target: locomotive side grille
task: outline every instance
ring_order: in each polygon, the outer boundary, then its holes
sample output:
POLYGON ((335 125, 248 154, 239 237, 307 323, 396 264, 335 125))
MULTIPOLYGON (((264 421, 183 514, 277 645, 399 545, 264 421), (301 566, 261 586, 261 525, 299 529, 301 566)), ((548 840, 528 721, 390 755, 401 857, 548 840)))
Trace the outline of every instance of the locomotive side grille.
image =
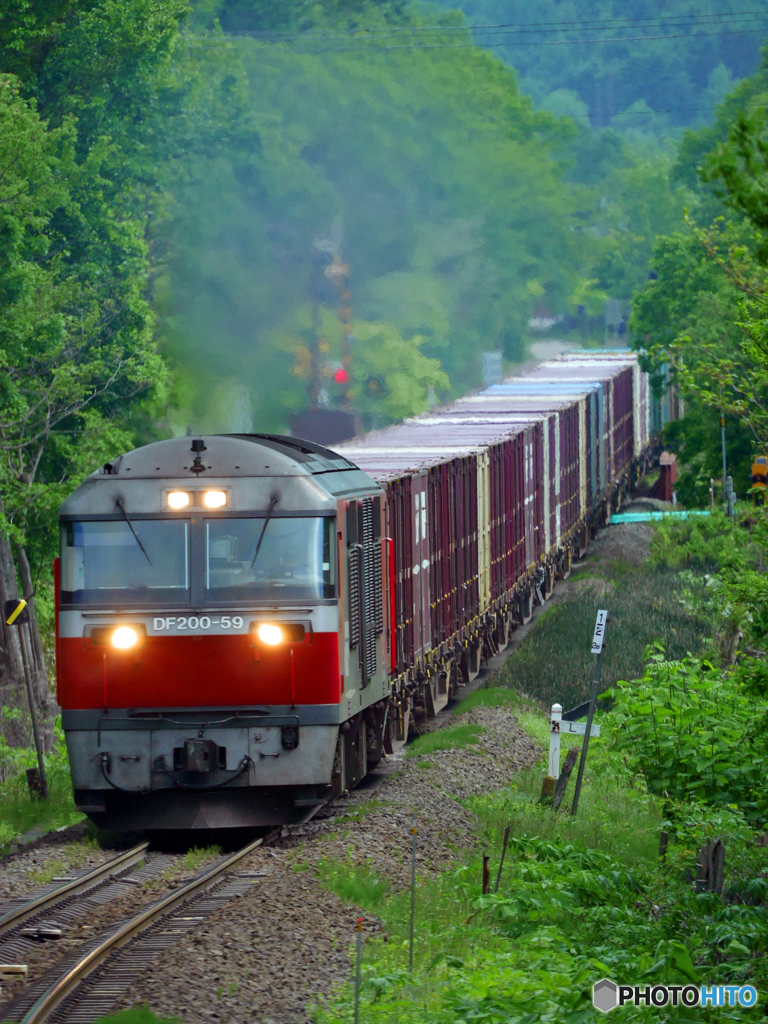
POLYGON ((369 547, 373 539, 373 520, 372 499, 368 498, 363 500, 362 505, 362 511, 363 531, 362 542, 365 547, 369 547))
POLYGON ((362 602, 362 548, 358 544, 349 550, 348 555, 349 620, 350 627, 350 646, 354 648, 360 643, 361 636, 362 602))
POLYGON ((382 573, 382 552, 380 543, 374 542, 371 551, 372 573, 373 612, 372 621, 376 634, 381 634, 384 628, 383 615, 383 601, 382 592, 383 588, 382 573))
POLYGON ((368 498, 348 506, 347 515, 349 551, 348 556, 350 647, 358 647, 359 661, 364 686, 375 674, 378 666, 377 647, 377 638, 383 631, 383 571, 380 530, 375 517, 380 514, 380 501, 368 498))
POLYGON ((363 501, 363 540, 365 556, 365 571, 366 626, 380 634, 383 630, 382 569, 382 556, 380 543, 376 537, 378 531, 374 530, 373 507, 373 500, 369 498, 363 501))
POLYGON ((365 643, 362 651, 365 662, 363 667, 364 673, 364 678, 368 681, 375 673, 377 668, 376 645, 376 636, 373 630, 369 630, 366 635, 365 643))
POLYGON ((369 680, 376 670, 375 599, 375 577, 373 551, 373 511, 371 499, 364 499, 361 504, 362 522, 364 601, 364 642, 360 650, 362 672, 364 680, 369 680))

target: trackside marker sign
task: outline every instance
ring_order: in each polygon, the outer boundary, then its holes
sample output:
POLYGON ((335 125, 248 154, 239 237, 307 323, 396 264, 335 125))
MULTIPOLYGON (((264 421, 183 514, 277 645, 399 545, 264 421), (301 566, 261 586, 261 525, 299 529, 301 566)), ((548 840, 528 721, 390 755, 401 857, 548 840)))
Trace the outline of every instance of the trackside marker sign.
POLYGON ((608 610, 598 610, 595 628, 590 652, 598 656, 601 652, 603 647, 606 626, 608 619, 608 610))

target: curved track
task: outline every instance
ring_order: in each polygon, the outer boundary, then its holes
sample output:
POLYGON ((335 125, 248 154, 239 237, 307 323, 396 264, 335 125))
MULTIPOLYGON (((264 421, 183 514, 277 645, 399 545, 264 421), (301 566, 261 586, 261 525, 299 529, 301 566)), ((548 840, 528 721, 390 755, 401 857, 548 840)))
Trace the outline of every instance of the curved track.
POLYGON ((41 915, 75 896, 91 890, 112 878, 126 871, 145 858, 149 843, 143 842, 83 874, 30 900, 13 902, 19 904, 0 916, 0 937, 4 937, 41 915))
POLYGON ((116 999, 159 953, 173 943, 178 935, 195 926, 212 912, 248 890, 259 875, 238 875, 230 881, 227 877, 239 863, 263 843, 265 836, 246 845, 235 853, 221 858, 213 865, 149 906, 88 942, 28 986, 22 994, 4 1009, 4 1020, 18 1024, 41 1024, 45 1021, 72 1024, 86 1024, 109 1012, 116 999), (184 907, 184 915, 171 916, 173 911, 184 907))

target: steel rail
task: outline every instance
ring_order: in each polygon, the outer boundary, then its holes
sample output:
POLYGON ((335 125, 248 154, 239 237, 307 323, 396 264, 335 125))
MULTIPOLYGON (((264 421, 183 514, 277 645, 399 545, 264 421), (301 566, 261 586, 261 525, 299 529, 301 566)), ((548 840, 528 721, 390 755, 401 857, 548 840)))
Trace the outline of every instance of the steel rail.
POLYGON ((118 949, 152 925, 178 904, 186 901, 189 897, 206 888, 261 845, 266 837, 261 837, 225 859, 220 863, 125 922, 101 941, 55 981, 38 998, 22 1019, 20 1024, 42 1024, 78 986, 85 978, 118 949))
POLYGON ((143 842, 96 867, 85 874, 47 893, 32 899, 21 906, 0 917, 0 935, 4 935, 32 917, 45 910, 56 905, 71 896, 84 891, 122 871, 143 859, 149 846, 149 842, 143 842))

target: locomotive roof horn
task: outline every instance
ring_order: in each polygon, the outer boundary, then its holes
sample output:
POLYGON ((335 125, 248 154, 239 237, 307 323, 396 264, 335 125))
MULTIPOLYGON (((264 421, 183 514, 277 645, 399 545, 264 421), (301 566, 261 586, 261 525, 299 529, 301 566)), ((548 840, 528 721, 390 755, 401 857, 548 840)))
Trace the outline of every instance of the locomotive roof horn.
POLYGON ((201 453, 207 450, 206 446, 203 439, 199 438, 192 441, 191 448, 190 450, 196 454, 190 470, 197 475, 205 471, 206 467, 202 463, 201 453))

